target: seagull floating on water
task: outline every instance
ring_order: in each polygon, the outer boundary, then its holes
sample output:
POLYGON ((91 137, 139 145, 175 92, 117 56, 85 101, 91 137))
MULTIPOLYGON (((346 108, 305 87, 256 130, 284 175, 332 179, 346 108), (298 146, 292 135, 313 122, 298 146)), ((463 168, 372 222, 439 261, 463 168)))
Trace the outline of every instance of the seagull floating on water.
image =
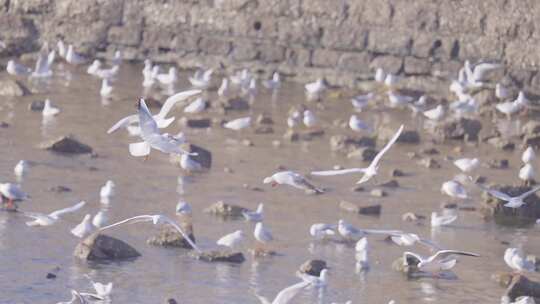
POLYGON ((339 227, 335 224, 315 223, 317 224, 313 224, 310 228, 310 235, 316 239, 323 239, 326 237, 336 235, 336 229, 339 227))
POLYGON ((370 268, 369 261, 368 257, 369 249, 368 241, 366 237, 363 237, 356 243, 355 248, 355 252, 356 266, 357 270, 362 271, 368 270, 370 268))
POLYGON ((100 192, 101 203, 107 204, 109 203, 109 199, 115 194, 114 188, 115 190, 115 184, 112 180, 108 180, 105 184, 105 185, 101 187, 100 192), (103 202, 106 201, 105 203, 103 202))
POLYGON ((441 187, 441 193, 445 194, 453 198, 465 199, 469 199, 466 191, 464 187, 458 181, 454 180, 449 180, 451 181, 444 182, 441 187))
POLYGON ((373 130, 370 125, 363 121, 356 115, 351 115, 350 119, 349 120, 349 125, 350 129, 356 132, 372 132, 373 130))
POLYGON ((179 201, 177 204, 175 209, 176 213, 177 214, 182 215, 186 215, 191 216, 192 212, 192 208, 190 204, 184 201, 179 201))
POLYGON ((60 113, 60 109, 59 108, 52 105, 50 100, 48 99, 47 98, 44 102, 44 106, 42 111, 42 115, 45 117, 49 117, 58 115, 60 113))
POLYGON ((454 161, 454 165, 459 168, 462 172, 467 173, 469 173, 473 171, 480 166, 480 162, 478 158, 462 158, 454 161))

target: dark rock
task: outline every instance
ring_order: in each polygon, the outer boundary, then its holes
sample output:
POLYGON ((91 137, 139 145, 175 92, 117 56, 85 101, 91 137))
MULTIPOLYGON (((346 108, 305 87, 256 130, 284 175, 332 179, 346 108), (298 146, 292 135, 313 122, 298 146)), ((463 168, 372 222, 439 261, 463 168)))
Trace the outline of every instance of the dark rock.
POLYGON ((407 175, 402 171, 403 170, 398 169, 393 169, 391 172, 391 176, 394 177, 403 177, 407 175))
POLYGON ((256 120, 256 123, 260 125, 273 125, 274 123, 274 122, 270 116, 268 114, 264 113, 258 116, 256 120))
POLYGON ((228 217, 243 217, 242 212, 247 211, 249 210, 245 208, 238 206, 225 203, 222 201, 220 201, 213 204, 209 207, 204 210, 205 213, 208 213, 221 216, 228 217))
POLYGON ((355 186, 351 188, 351 191, 356 192, 364 192, 366 190, 364 186, 358 185, 359 186, 355 186))
POLYGON ((283 137, 283 138, 292 142, 299 141, 311 141, 316 138, 322 137, 324 134, 324 130, 320 129, 315 130, 311 130, 295 131, 290 129, 288 130, 287 130, 283 137))
POLYGON ((271 126, 264 125, 256 128, 254 132, 256 133, 254 134, 271 134, 275 132, 271 126))
POLYGON ((521 143, 525 146, 530 146, 534 148, 535 149, 539 149, 540 147, 540 134, 536 134, 531 135, 525 135, 523 139, 523 143, 521 143))
MULTIPOLYGON (((397 141, 398 143, 415 144, 420 143, 420 136, 417 130, 408 130, 405 128, 402 132, 397 141)), ((377 138, 378 140, 387 142, 393 137, 397 129, 388 126, 384 126, 379 129, 378 137, 377 138)))
POLYGON ((462 118, 459 118, 452 120, 439 124, 434 128, 433 133, 434 137, 441 141, 448 140, 477 140, 479 133, 482 128, 482 123, 478 120, 462 118))
POLYGON ((154 98, 146 98, 145 101, 148 107, 151 108, 155 108, 160 109, 162 107, 162 103, 158 100, 154 98))
POLYGON ((383 197, 387 196, 387 194, 384 190, 376 188, 372 190, 371 189, 370 195, 374 197, 383 197))
POLYGON ((208 128, 210 127, 212 123, 211 119, 205 118, 197 119, 184 117, 181 121, 181 124, 186 127, 193 128, 208 128))
POLYGON ((89 146, 80 142, 72 135, 63 136, 50 142, 42 144, 41 147, 43 149, 50 150, 58 153, 69 154, 83 154, 92 153, 93 149, 89 146))
POLYGON ((314 276, 319 277, 322 270, 327 268, 327 264, 325 260, 320 260, 314 259, 316 260, 309 260, 305 262, 300 266, 299 271, 299 272, 307 274, 314 276))
MULTIPOLYGON (((171 225, 162 226, 158 234, 148 239, 147 242, 150 245, 166 247, 175 247, 189 249, 193 249, 186 239, 175 229, 171 225)), ((193 232, 192 225, 181 225, 183 230, 187 233, 190 239, 195 243, 195 238, 193 232)))
POLYGON ((59 193, 71 192, 72 191, 71 188, 64 186, 60 185, 58 186, 54 186, 49 188, 49 191, 59 193))
POLYGON ((45 102, 43 100, 40 100, 36 101, 32 101, 30 105, 29 106, 29 110, 37 112, 41 112, 43 110, 45 102))
POLYGON ((373 148, 376 146, 376 142, 374 138, 365 136, 357 138, 343 135, 335 135, 330 138, 330 146, 332 151, 338 152, 346 154, 356 150, 360 148, 366 147, 373 148))
POLYGON ((362 147, 356 149, 352 151, 347 154, 347 158, 350 158, 359 159, 365 162, 372 161, 375 157, 377 155, 378 151, 373 148, 369 147, 362 147))
MULTIPOLYGON (((197 153, 197 155, 191 156, 189 157, 203 166, 202 167, 206 169, 210 169, 212 165, 212 153, 208 150, 200 146, 192 144, 189 144, 186 148, 186 150, 193 153, 197 153)), ((178 157, 178 161, 179 163, 179 159, 178 157)))
POLYGON ((372 215, 379 216, 381 213, 382 209, 382 205, 379 204, 375 205, 367 206, 363 207, 346 201, 340 201, 339 207, 343 210, 350 212, 359 214, 364 215, 372 215))
POLYGON ((32 93, 20 82, 15 80, 9 79, 3 79, 1 80, 0 81, 0 96, 15 97, 19 97, 27 95, 29 95, 32 93))
POLYGON ((167 299, 167 304, 178 304, 178 303, 174 298, 171 298, 167 299))
POLYGON ((128 244, 118 239, 99 233, 94 233, 80 242, 75 249, 74 256, 82 260, 95 261, 118 260, 124 260, 139 257, 141 254, 128 244))
POLYGON ((208 252, 199 253, 193 252, 192 255, 196 259, 208 262, 219 262, 240 263, 244 263, 245 259, 244 255, 240 252, 213 251, 208 252))
POLYGON ((525 276, 521 274, 514 274, 506 290, 505 294, 511 301, 515 301, 519 297, 523 296, 527 296, 536 298, 540 298, 540 282, 533 281, 529 279, 525 276))
MULTIPOLYGON (((480 211, 486 218, 494 217, 496 224, 515 226, 522 226, 532 224, 534 224, 537 218, 540 218, 540 199, 536 194, 532 194, 523 200, 526 204, 518 208, 512 208, 504 207, 505 202, 483 192, 482 197, 482 207, 480 211)), ((525 186, 510 186, 512 185, 500 186, 495 185, 490 187, 491 188, 502 192, 512 196, 517 196, 527 191, 531 190, 531 187, 525 186)))
POLYGON ((440 166, 439 162, 432 158, 428 157, 428 158, 421 159, 418 163, 420 165, 425 167, 429 169, 437 169, 441 168, 441 164, 440 166))
POLYGON ((436 155, 440 153, 436 148, 430 147, 432 148, 425 148, 420 151, 420 153, 428 155, 436 155))
POLYGON ((507 169, 509 166, 509 161, 506 159, 492 159, 487 162, 487 167, 491 169, 507 169))
POLYGON ((54 279, 58 276, 55 274, 51 273, 47 273, 46 278, 47 279, 54 279))
POLYGON ((245 111, 249 110, 250 107, 249 102, 241 98, 232 98, 227 100, 223 101, 221 105, 225 111, 245 111))
POLYGON ((6 122, 2 121, 0 121, 0 128, 8 128, 9 126, 10 125, 6 122))
POLYGON ((514 150, 515 146, 515 144, 507 139, 500 137, 492 137, 487 140, 487 143, 491 144, 491 145, 500 150, 506 151, 510 151, 514 150))
POLYGON ((378 187, 393 188, 397 188, 399 187, 399 183, 395 180, 392 180, 385 182, 378 185, 376 186, 378 187))
POLYGON ((474 180, 475 183, 484 184, 487 180, 487 178, 483 176, 477 176, 474 180))

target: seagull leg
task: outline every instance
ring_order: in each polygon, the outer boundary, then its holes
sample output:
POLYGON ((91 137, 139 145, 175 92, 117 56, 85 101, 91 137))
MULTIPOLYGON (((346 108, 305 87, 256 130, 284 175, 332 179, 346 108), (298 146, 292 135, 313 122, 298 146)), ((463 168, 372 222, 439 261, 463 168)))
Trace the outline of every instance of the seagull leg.
POLYGON ((12 199, 8 198, 7 207, 8 210, 15 210, 14 206, 13 201, 12 199))
POLYGON ((147 161, 149 159, 149 155, 146 155, 143 159, 143 161, 147 161))

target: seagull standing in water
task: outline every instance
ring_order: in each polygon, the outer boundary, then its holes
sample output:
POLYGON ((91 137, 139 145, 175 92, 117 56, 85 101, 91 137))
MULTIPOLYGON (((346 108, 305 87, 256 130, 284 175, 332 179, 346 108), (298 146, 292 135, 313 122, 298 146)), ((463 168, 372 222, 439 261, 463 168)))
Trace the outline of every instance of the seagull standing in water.
POLYGON ((536 159, 536 156, 533 148, 529 146, 523 153, 521 158, 522 162, 526 164, 531 163, 536 159))
POLYGON ((317 193, 322 193, 325 191, 316 187, 310 183, 301 175, 295 172, 291 171, 282 171, 276 173, 271 176, 265 178, 263 181, 264 184, 271 184, 273 188, 278 185, 288 185, 300 189, 307 191, 313 191, 317 193))
POLYGON ((27 161, 25 160, 20 160, 16 165, 14 168, 14 172, 15 176, 19 182, 26 176, 29 170, 29 165, 27 161))
POLYGON ((37 213, 29 212, 22 212, 23 215, 34 219, 34 221, 26 222, 27 226, 49 226, 55 224, 60 218, 63 215, 77 211, 83 207, 87 202, 82 201, 74 205, 63 209, 57 210, 48 214, 37 213))
POLYGON ((100 195, 101 203, 105 204, 109 204, 109 202, 110 198, 114 196, 115 192, 114 190, 115 188, 115 184, 112 180, 108 180, 105 184, 105 185, 101 187, 100 191, 100 195))
POLYGON ((60 113, 60 109, 59 108, 52 105, 50 100, 48 99, 46 99, 44 103, 44 106, 42 112, 43 117, 50 117, 58 115, 60 113))
POLYGON ((254 232, 254 236, 257 241, 263 244, 266 244, 274 240, 270 230, 261 222, 257 222, 255 226, 254 232))
POLYGON ((353 173, 362 173, 364 174, 357 184, 361 184, 368 181, 377 175, 379 167, 379 163, 384 154, 385 154, 398 139, 405 126, 401 125, 397 132, 394 135, 382 150, 377 154, 368 167, 364 168, 356 168, 337 170, 321 171, 317 171, 311 172, 312 175, 323 176, 329 176, 346 174, 353 173))
POLYGON ((361 112, 369 103, 375 96, 375 94, 373 93, 367 93, 369 94, 362 95, 358 95, 352 98, 351 102, 353 106, 356 111, 361 112))
POLYGON ((91 214, 86 214, 83 219, 81 223, 80 223, 76 226, 70 231, 71 233, 72 234, 79 238, 84 238, 94 232, 96 228, 95 227, 92 223, 92 218, 91 214))
POLYGON ((351 115, 350 119, 349 120, 349 125, 350 129, 356 132, 372 132, 373 130, 370 125, 363 121, 356 115, 351 115))
POLYGON ((194 88, 198 88, 203 89, 207 88, 210 85, 211 81, 211 76, 213 73, 213 69, 210 69, 205 71, 201 70, 197 70, 193 76, 188 79, 194 88))
POLYGON ((73 45, 69 45, 67 50, 65 59, 69 64, 78 65, 85 63, 87 61, 86 58, 75 52, 73 45))
POLYGON ((281 83, 280 82, 280 75, 278 72, 274 72, 272 76, 272 79, 266 80, 262 82, 263 86, 271 90, 275 90, 279 88, 281 83))
POLYGON ((369 262, 368 258, 369 248, 368 241, 366 237, 363 237, 356 243, 355 248, 355 252, 356 266, 357 270, 362 271, 368 270, 370 266, 369 267, 369 262))

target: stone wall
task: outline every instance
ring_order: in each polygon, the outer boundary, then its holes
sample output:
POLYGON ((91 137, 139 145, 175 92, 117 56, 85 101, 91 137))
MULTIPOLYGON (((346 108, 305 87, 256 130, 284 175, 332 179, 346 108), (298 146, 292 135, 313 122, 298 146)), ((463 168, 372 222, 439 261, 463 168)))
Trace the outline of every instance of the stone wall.
POLYGON ((54 42, 59 36, 91 55, 105 56, 120 48, 129 59, 149 58, 162 62, 175 62, 184 67, 221 65, 227 68, 251 67, 268 71, 276 69, 291 76, 313 79, 319 75, 325 75, 332 83, 350 85, 356 80, 369 77, 377 66, 392 72, 420 76, 445 76, 448 72, 455 73, 462 61, 484 59, 504 62, 511 79, 519 86, 536 86, 540 81, 537 68, 540 63, 540 1, 534 0, 247 0, 0 0, 0 37, 8 46, 0 53, 2 57, 35 51, 42 41, 54 42))

